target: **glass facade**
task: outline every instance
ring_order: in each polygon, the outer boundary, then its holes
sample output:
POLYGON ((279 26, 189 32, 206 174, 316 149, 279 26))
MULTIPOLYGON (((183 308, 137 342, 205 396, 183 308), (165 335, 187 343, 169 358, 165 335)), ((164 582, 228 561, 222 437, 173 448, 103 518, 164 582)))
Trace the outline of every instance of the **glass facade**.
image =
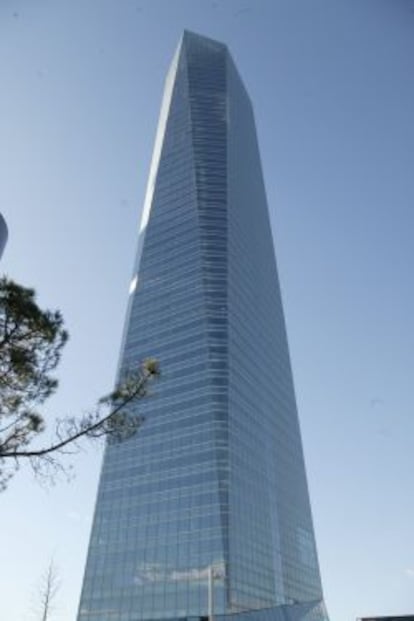
POLYGON ((247 621, 319 621, 327 618, 323 602, 284 321, 271 232, 251 103, 226 47, 218 42, 186 32, 181 40, 167 78, 142 217, 119 368, 120 377, 146 357, 157 357, 162 370, 150 396, 135 405, 146 421, 135 436, 118 443, 108 443, 105 452, 77 621, 123 621, 197 619, 208 614, 208 570, 214 566, 214 613, 219 620, 235 615, 247 621))

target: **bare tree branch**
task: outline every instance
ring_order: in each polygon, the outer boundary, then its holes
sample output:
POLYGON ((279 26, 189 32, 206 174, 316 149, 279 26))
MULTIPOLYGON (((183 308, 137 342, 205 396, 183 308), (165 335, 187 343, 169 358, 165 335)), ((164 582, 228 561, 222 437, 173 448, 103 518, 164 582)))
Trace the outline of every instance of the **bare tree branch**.
MULTIPOLYGON (((106 428, 106 424, 118 414, 125 409, 127 405, 143 394, 142 392, 152 374, 149 370, 144 370, 144 374, 137 382, 136 386, 131 394, 126 397, 107 415, 95 422, 84 424, 80 423, 79 430, 69 434, 60 441, 42 449, 27 451, 16 450, 9 452, 0 452, 0 458, 40 457, 53 452, 60 451, 66 446, 75 442, 83 436, 91 436, 96 437, 104 435, 108 435, 112 432, 106 428)), ((131 421, 132 424, 135 420, 134 431, 143 420, 135 416, 131 421)), ((114 428, 114 432, 122 435, 121 420, 119 420, 119 429, 114 428)))
POLYGON ((61 585, 58 570, 52 558, 46 570, 42 576, 37 591, 36 600, 34 609, 35 617, 41 621, 49 621, 52 617, 56 609, 56 598, 61 585))

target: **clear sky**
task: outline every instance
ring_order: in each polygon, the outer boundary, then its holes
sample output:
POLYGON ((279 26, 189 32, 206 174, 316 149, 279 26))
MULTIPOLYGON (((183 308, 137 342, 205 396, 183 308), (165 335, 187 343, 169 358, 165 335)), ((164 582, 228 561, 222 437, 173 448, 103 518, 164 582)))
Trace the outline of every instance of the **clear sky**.
MULTIPOLYGON (((414 261, 414 0, 0 0, 0 210, 8 221, 10 236, 0 267, 8 276, 37 289, 41 305, 62 309, 71 335, 60 370, 61 387, 47 410, 60 415, 81 413, 113 386, 140 215, 165 74, 184 27, 227 43, 253 100, 280 273, 325 597, 332 621, 345 621, 365 614, 414 613, 414 329, 413 265, 414 261)), ((30 473, 21 471, 0 498, 1 620, 18 621, 30 619, 38 580, 53 555, 62 580, 57 619, 75 621, 102 451, 93 449, 73 459, 76 478, 45 489, 37 484, 30 473)))

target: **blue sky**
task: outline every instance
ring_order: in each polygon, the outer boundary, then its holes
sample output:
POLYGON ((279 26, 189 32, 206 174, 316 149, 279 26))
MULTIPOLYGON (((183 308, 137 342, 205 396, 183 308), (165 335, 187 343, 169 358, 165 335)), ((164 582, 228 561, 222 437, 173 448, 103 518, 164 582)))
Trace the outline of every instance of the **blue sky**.
MULTIPOLYGON (((365 614, 410 613, 414 611, 413 375, 414 363, 414 300, 412 270, 414 259, 414 178, 412 170, 414 151, 414 1, 404 0, 114 0, 0 0, 0 209, 8 221, 10 236, 0 269, 20 282, 35 287, 42 305, 61 308, 71 335, 59 373, 61 388, 48 407, 49 416, 81 413, 113 386, 138 226, 166 70, 184 27, 227 42, 253 100, 280 273, 325 596, 332 621, 345 621, 365 614)), ((0 499, 0 544, 4 560, 1 585, 2 617, 10 621, 29 620, 38 580, 52 555, 59 566, 62 582, 56 619, 75 620, 102 452, 93 448, 74 458, 75 477, 46 489, 35 483, 30 472, 21 471, 0 499)))

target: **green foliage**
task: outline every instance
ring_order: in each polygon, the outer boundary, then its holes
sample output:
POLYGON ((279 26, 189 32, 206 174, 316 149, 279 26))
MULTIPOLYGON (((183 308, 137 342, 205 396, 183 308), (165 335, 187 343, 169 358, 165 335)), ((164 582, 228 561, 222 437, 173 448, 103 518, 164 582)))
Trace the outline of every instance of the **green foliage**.
POLYGON ((28 445, 34 437, 44 429, 44 419, 38 407, 55 392, 58 384, 57 379, 52 374, 60 359, 62 349, 69 336, 63 326, 63 318, 58 311, 42 311, 35 302, 35 294, 33 289, 25 288, 2 276, 0 280, 0 455, 28 445))
POLYGON ((72 451, 83 437, 95 438, 111 435, 117 441, 126 439, 136 432, 143 420, 129 406, 146 394, 148 381, 159 373, 157 360, 147 360, 131 373, 126 374, 121 385, 107 397, 101 399, 91 413, 78 417, 69 417, 55 420, 54 439, 43 448, 32 448, 32 443, 45 428, 45 422, 39 407, 57 390, 58 382, 53 373, 59 362, 63 348, 68 338, 61 313, 57 311, 41 310, 36 302, 34 290, 23 287, 3 276, 0 280, 0 489, 5 487, 8 480, 19 466, 22 459, 29 459, 36 473, 55 471, 62 467, 56 454, 68 453, 68 446, 72 451))

